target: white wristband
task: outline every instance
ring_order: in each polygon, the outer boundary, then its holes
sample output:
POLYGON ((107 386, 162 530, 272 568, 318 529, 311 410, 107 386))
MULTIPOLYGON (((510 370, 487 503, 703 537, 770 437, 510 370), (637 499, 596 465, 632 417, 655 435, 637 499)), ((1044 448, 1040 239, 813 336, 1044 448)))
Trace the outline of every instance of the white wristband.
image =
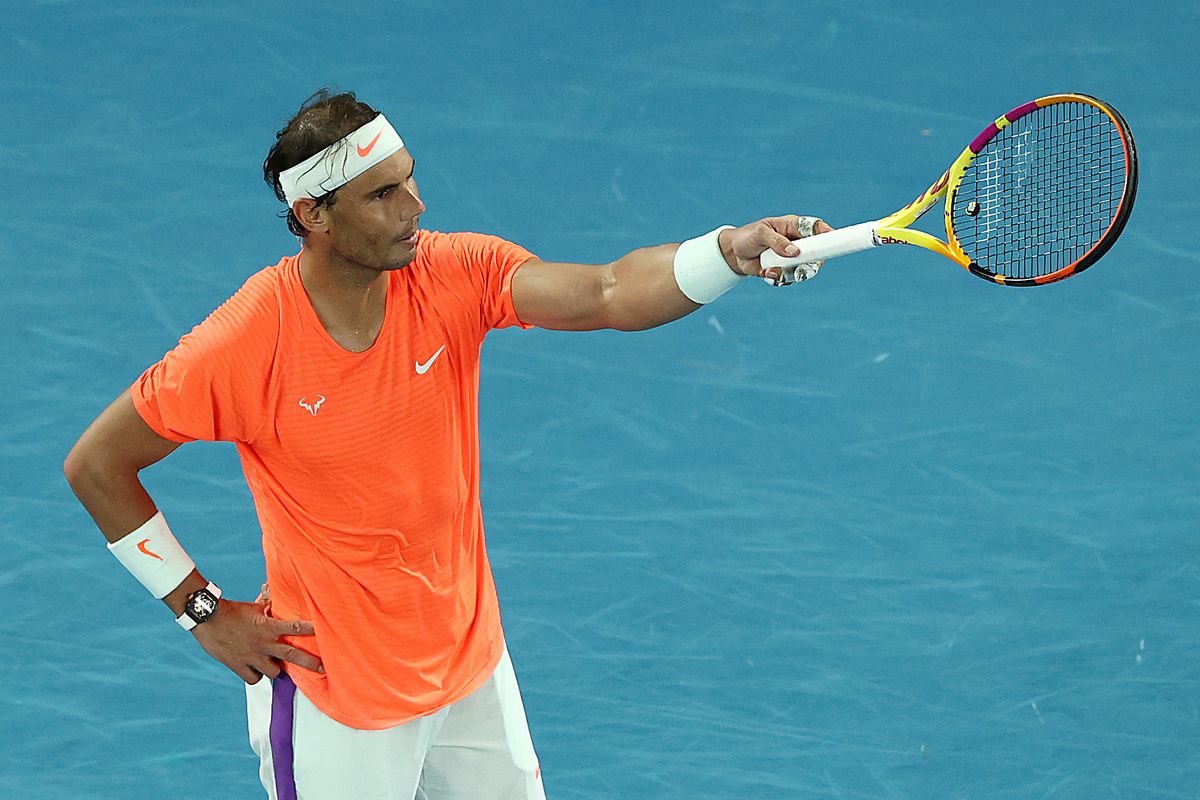
POLYGON ((681 243, 674 256, 674 275, 678 286, 682 293, 695 303, 704 304, 712 302, 741 281, 745 276, 735 273, 727 264, 719 246, 719 233, 733 226, 722 226, 708 233, 681 243))
POLYGON ((116 542, 108 544, 108 548, 127 570, 135 576, 156 598, 161 599, 178 587, 195 568, 195 564, 173 535, 162 514, 159 512, 142 525, 116 542))

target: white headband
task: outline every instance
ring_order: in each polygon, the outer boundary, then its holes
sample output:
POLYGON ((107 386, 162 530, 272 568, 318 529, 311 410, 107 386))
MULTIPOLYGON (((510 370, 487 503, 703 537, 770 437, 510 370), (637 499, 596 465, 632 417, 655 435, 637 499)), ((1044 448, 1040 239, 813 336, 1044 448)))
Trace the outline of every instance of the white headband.
POLYGON ((381 113, 370 122, 301 163, 282 172, 278 177, 289 207, 298 199, 319 197, 344 185, 404 147, 402 139, 381 113))

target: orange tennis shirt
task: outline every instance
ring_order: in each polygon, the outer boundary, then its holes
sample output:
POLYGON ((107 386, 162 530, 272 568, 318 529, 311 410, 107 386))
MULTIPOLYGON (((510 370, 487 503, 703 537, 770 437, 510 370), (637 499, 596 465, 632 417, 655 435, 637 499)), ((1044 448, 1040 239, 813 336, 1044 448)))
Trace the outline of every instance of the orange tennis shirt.
POLYGON ((480 499, 477 405, 480 347, 490 328, 521 325, 511 302, 511 276, 533 254, 505 240, 478 234, 421 232, 414 262, 388 274, 385 320, 376 342, 365 352, 351 353, 337 344, 322 326, 301 283, 298 254, 259 272, 132 385, 133 405, 151 428, 172 441, 216 440, 235 441, 258 515, 275 618, 312 620, 316 637, 297 637, 293 643, 322 657, 325 675, 294 666, 287 670, 304 694, 329 717, 356 728, 377 729, 398 725, 458 700, 484 684, 499 661, 503 645, 498 603, 485 545, 480 499))

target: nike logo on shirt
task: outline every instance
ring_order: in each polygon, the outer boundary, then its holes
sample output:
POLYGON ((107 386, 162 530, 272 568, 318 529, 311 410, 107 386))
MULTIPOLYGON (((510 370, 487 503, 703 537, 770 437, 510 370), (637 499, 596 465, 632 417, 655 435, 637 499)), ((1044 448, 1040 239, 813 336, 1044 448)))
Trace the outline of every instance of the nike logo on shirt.
POLYGON ((443 345, 425 363, 415 362, 415 370, 418 375, 422 375, 426 373, 444 350, 446 345, 443 345))

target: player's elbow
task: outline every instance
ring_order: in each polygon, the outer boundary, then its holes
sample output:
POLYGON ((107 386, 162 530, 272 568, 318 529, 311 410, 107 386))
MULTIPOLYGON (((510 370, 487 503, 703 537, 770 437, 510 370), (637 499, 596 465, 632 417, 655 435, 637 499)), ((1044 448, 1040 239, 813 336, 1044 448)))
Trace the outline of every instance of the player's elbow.
POLYGON ((96 457, 91 453, 85 437, 77 441, 67 455, 63 463, 63 473, 68 483, 78 497, 85 493, 88 487, 96 483, 96 457))
POLYGON ((68 482, 73 487, 77 481, 81 480, 85 466, 85 458, 81 452, 80 442, 77 441, 68 453, 63 463, 63 472, 68 482))
POLYGON ((100 494, 104 494, 113 483, 136 474, 136 469, 119 461, 113 454, 114 448, 105 446, 97 437, 85 433, 75 444, 65 458, 63 465, 63 473, 74 494, 82 501, 100 494))

